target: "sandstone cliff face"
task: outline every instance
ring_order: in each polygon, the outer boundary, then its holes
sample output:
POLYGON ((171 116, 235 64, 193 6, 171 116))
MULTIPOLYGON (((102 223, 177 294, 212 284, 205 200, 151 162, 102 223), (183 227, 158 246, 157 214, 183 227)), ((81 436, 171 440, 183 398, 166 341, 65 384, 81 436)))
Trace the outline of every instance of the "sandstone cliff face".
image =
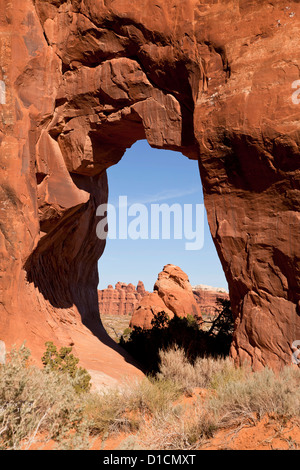
POLYGON ((133 284, 127 284, 119 282, 116 284, 115 289, 110 285, 105 289, 98 291, 99 307, 100 315, 131 315, 141 300, 147 293, 143 284, 140 280, 136 288, 133 284))
POLYGON ((159 274, 156 282, 154 286, 154 292, 144 296, 139 304, 133 313, 130 323, 130 327, 138 326, 146 329, 151 328, 151 322, 155 314, 163 311, 168 315, 171 320, 175 315, 181 317, 193 316, 202 320, 201 309, 194 296, 192 288, 187 275, 178 267, 168 263, 159 274))
MULTIPOLYGON (((105 289, 98 291, 98 295, 100 316, 103 315, 117 315, 115 316, 131 315, 141 303, 142 299, 150 293, 145 290, 144 283, 140 281, 136 287, 131 284, 129 284, 118 282, 113 289, 113 285, 110 285, 105 289)), ((209 286, 200 285, 192 287, 192 291, 201 313, 212 315, 216 314, 217 302, 217 298, 229 299, 228 293, 221 289, 211 287, 209 286)), ((148 296, 148 301, 144 301, 142 302, 144 306, 151 306, 150 298, 148 296)), ((157 297, 153 296, 155 300, 153 305, 157 305, 157 297)), ((163 306, 159 303, 159 308, 163 306)), ((150 324, 148 321, 146 325, 150 324)))
POLYGON ((212 315, 216 315, 216 308, 218 308, 218 299, 222 299, 229 300, 229 296, 227 292, 223 289, 214 288, 210 286, 198 285, 192 287, 193 293, 197 303, 199 305, 200 309, 203 314, 212 315))
POLYGON ((292 342, 300 338, 299 239, 299 105, 292 98, 292 84, 299 79, 299 54, 300 4, 295 0, 283 5, 282 1, 264 2, 228 0, 201 2, 197 0, 103 0, 16 0, 12 3, 0 1, 1 80, 5 85, 5 97, 1 92, 1 175, 1 198, 0 267, 1 277, 0 336, 8 345, 26 339, 38 358, 48 338, 65 345, 71 343, 86 367, 118 375, 117 368, 134 371, 121 351, 111 343, 98 320, 97 260, 103 252, 105 243, 96 237, 96 206, 107 200, 106 168, 118 162, 124 153, 136 140, 146 138, 153 147, 178 150, 190 158, 198 159, 209 223, 214 241, 228 281, 232 306, 236 320, 232 356, 238 361, 248 359, 257 367, 267 364, 274 367, 291 362, 292 342))
POLYGON ((144 329, 152 329, 152 321, 155 316, 160 313, 165 312, 171 320, 174 316, 174 312, 169 309, 163 301, 157 292, 152 292, 154 293, 149 293, 145 296, 142 299, 134 311, 130 321, 129 327, 131 328, 138 327, 144 329))

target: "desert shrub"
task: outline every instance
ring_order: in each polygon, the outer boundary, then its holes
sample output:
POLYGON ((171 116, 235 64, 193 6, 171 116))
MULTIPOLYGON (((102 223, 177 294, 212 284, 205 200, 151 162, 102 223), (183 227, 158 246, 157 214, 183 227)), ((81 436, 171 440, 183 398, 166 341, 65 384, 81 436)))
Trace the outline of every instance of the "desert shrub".
MULTIPOLYGON (((185 391, 189 391, 195 387, 204 387, 208 389, 206 398, 201 407, 201 414, 195 407, 197 419, 185 424, 184 431, 174 417, 168 415, 166 422, 160 426, 155 434, 156 438, 165 442, 163 429, 167 430, 168 426, 167 421, 171 420, 174 426, 169 434, 169 444, 172 437, 177 444, 179 439, 183 444, 183 437, 189 435, 186 445, 192 445, 192 432, 201 439, 210 436, 218 429, 228 426, 239 426, 267 416, 279 420, 290 420, 300 422, 300 369, 288 366, 277 372, 265 368, 260 371, 253 372, 250 365, 245 364, 240 367, 236 367, 230 358, 198 358, 192 365, 188 360, 183 349, 176 347, 166 351, 160 351, 160 369, 158 375, 161 380, 165 378, 175 383, 185 391)), ((158 445, 158 441, 154 441, 153 446, 158 445)))
POLYGON ((123 341, 128 339, 130 336, 132 332, 132 329, 129 327, 127 327, 123 332, 122 336, 123 340, 123 341))
POLYGON ((214 416, 210 416, 202 404, 196 403, 188 409, 182 406, 173 407, 162 413, 156 414, 150 422, 145 424, 140 431, 139 438, 139 442, 142 448, 150 450, 193 450, 198 449, 201 443, 208 438, 212 437, 217 427, 214 416))
POLYGON ((159 352, 162 349, 168 349, 176 345, 184 350, 189 362, 193 364, 197 357, 204 357, 209 356, 213 357, 226 356, 229 354, 229 350, 232 339, 233 327, 233 321, 230 304, 222 299, 219 299, 219 306, 217 310, 217 315, 208 330, 203 329, 198 319, 191 316, 184 318, 175 316, 170 320, 165 312, 159 312, 152 320, 152 328, 144 330, 138 327, 134 327, 130 335, 126 337, 121 337, 120 343, 141 365, 147 373, 158 373, 160 359, 159 352))
POLYGON ((129 383, 125 383, 119 388, 114 387, 105 389, 100 393, 95 393, 87 395, 86 400, 86 406, 85 410, 88 417, 91 433, 104 436, 108 434, 124 431, 130 432, 136 431, 140 428, 146 417, 153 416, 170 408, 174 400, 180 396, 180 389, 171 382, 167 380, 161 380, 153 378, 146 378, 129 383))
POLYGON ((60 448, 72 448, 80 446, 87 446, 86 433, 86 426, 83 414, 83 410, 77 394, 69 377, 52 371, 46 372, 37 368, 29 363, 30 351, 23 345, 19 350, 13 348, 5 365, 0 366, 0 449, 25 449, 37 443, 44 444, 50 440, 55 441, 60 448))
POLYGON ((242 374, 239 368, 235 374, 231 374, 230 379, 225 374, 215 377, 215 387, 216 393, 210 398, 209 405, 210 410, 214 413, 221 425, 227 425, 238 424, 250 419, 256 418, 260 419, 266 415, 271 415, 288 419, 300 419, 300 370, 296 368, 286 366, 279 372, 275 372, 267 368, 256 372, 242 374))
POLYGON ((161 380, 165 379, 171 381, 179 387, 185 392, 189 392, 191 389, 196 387, 205 388, 215 387, 215 383, 225 377, 230 377, 230 375, 235 373, 236 369, 231 359, 229 358, 197 357, 193 363, 189 362, 189 361, 184 350, 176 345, 168 350, 159 350, 159 356, 160 360, 159 365, 159 371, 157 375, 161 380))
POLYGON ((155 377, 149 377, 144 380, 136 382, 135 384, 131 384, 127 393, 127 402, 130 409, 148 415, 154 415, 165 411, 170 408, 175 400, 178 399, 181 393, 181 388, 168 379, 163 378, 163 379, 155 377))
POLYGON ((85 412, 88 418, 90 431, 92 435, 100 435, 106 438, 109 434, 123 431, 128 432, 134 431, 138 426, 138 421, 133 417, 129 415, 126 400, 118 388, 106 388, 102 393, 93 393, 86 396, 85 403, 85 412))
POLYGON ((218 298, 217 301, 217 305, 215 309, 215 318, 212 320, 203 322, 210 326, 208 330, 209 335, 217 336, 226 338, 227 336, 230 337, 232 336, 234 329, 234 321, 232 313, 230 300, 226 299, 218 298))
POLYGON ((194 366, 189 362, 183 349, 175 345, 175 346, 166 350, 160 350, 159 353, 160 362, 159 363, 159 370, 156 376, 162 380, 164 379, 171 381, 178 386, 184 391, 190 391, 190 389, 197 386, 197 379, 194 366))
POLYGON ((86 392, 90 389, 91 385, 91 377, 88 373, 87 370, 81 367, 78 367, 79 359, 75 357, 72 353, 72 347, 63 347, 58 351, 56 346, 52 342, 48 342, 45 344, 47 348, 42 358, 42 362, 44 366, 46 371, 54 371, 63 373, 68 375, 72 378, 72 383, 77 393, 81 393, 86 392))

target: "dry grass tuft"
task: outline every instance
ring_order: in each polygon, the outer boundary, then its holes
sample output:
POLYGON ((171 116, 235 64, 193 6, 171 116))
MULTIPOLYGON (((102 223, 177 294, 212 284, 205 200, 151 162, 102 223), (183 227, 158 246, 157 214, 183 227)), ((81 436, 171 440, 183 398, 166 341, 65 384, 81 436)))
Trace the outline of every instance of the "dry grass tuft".
POLYGON ((137 381, 130 384, 126 383, 120 388, 113 388, 107 389, 101 393, 89 394, 86 399, 86 412, 89 417, 92 432, 104 435, 117 432, 130 432, 137 431, 143 424, 147 420, 151 418, 156 414, 165 412, 171 407, 173 402, 180 396, 181 390, 170 381, 152 378, 137 381))
POLYGON ((230 425, 237 425, 254 418, 261 419, 266 415, 271 415, 281 419, 300 419, 300 370, 292 367, 285 367, 280 372, 276 373, 268 368, 239 377, 238 374, 230 380, 225 381, 221 378, 217 381, 216 394, 211 397, 209 403, 209 407, 214 413, 219 422, 219 426, 230 425))
POLYGON ((202 442, 213 436, 216 429, 216 424, 213 417, 211 418, 208 414, 206 408, 199 403, 195 403, 192 407, 187 408, 178 406, 168 410, 167 412, 156 414, 152 420, 140 430, 139 441, 143 449, 156 450, 193 450, 199 448, 202 442))
POLYGON ((218 376, 223 378, 228 377, 228 381, 231 375, 236 374, 236 369, 231 359, 229 358, 197 358, 193 364, 190 363, 187 358, 183 349, 176 346, 175 347, 166 351, 160 350, 160 370, 157 376, 161 379, 170 380, 183 389, 181 390, 188 392, 193 388, 197 387, 204 388, 209 388, 214 387, 218 376))

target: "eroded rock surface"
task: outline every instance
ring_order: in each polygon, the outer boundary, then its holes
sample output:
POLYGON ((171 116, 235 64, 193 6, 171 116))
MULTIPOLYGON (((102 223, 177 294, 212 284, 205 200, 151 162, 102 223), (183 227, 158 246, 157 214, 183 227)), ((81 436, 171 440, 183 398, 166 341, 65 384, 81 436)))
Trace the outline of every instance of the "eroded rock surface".
POLYGON ((170 319, 175 315, 179 317, 186 317, 189 315, 202 320, 201 309, 194 296, 193 290, 188 278, 187 274, 183 272, 181 268, 168 263, 158 275, 158 279, 154 285, 154 292, 148 294, 143 297, 140 303, 136 308, 132 316, 130 323, 130 327, 138 326, 147 329, 151 328, 151 321, 155 315, 163 311, 168 315, 170 319))
POLYGON ((291 363, 292 343, 300 338, 299 241, 299 121, 300 109, 294 87, 299 79, 299 60, 300 6, 298 1, 263 2, 228 0, 202 2, 198 0, 67 0, 16 0, 12 3, 0 0, 1 82, 1 129, 1 202, 0 263, 1 281, 0 336, 8 345, 27 339, 35 357, 40 357, 45 341, 51 339, 58 344, 73 345, 84 366, 114 375, 135 370, 121 350, 110 341, 99 322, 97 260, 103 253, 105 242, 96 237, 96 207, 107 200, 106 169, 120 160, 125 152, 136 140, 146 138, 153 147, 178 150, 189 158, 198 159, 210 229, 228 281, 235 320, 235 334, 231 352, 236 361, 249 360, 257 367, 268 364, 273 367, 291 363))
MULTIPOLYGON (((143 282, 139 281, 136 287, 134 285, 118 282, 114 288, 111 284, 105 289, 99 290, 98 294, 100 315, 113 315, 120 316, 127 315, 131 316, 141 302, 142 298, 151 293, 146 291, 143 282)), ((218 308, 218 299, 229 299, 229 295, 225 289, 215 288, 210 286, 199 285, 195 286, 192 286, 192 291, 201 313, 212 315, 216 314, 216 308, 218 308)), ((151 303, 144 301, 144 306, 151 306, 151 303)), ((162 305, 159 302, 159 309, 162 305)), ((184 306, 184 311, 186 310, 186 306, 184 306)))
POLYGON ((220 306, 218 303, 218 299, 227 300, 230 298, 226 290, 221 288, 215 288, 210 286, 200 285, 192 286, 193 293, 196 300, 200 308, 202 314, 210 315, 215 315, 217 310, 220 306))
POLYGON ((143 284, 140 280, 136 287, 132 284, 127 284, 119 282, 115 285, 115 290, 111 284, 105 289, 98 291, 99 305, 100 315, 121 315, 119 316, 128 315, 132 315, 135 309, 138 305, 141 300, 147 293, 143 284))
POLYGON ((174 317, 174 313, 168 308, 161 298, 157 292, 152 292, 143 297, 138 305, 134 311, 129 324, 130 328, 138 327, 144 329, 152 329, 152 321, 155 316, 163 312, 171 319, 174 317))

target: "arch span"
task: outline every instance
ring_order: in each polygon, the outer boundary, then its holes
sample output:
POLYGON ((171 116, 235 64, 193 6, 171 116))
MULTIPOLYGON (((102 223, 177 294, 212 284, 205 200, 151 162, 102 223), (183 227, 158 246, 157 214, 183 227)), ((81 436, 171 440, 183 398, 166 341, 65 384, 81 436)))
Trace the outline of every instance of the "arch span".
POLYGON ((298 14, 285 19, 293 22, 289 31, 278 27, 278 15, 285 15, 279 1, 264 5, 246 2, 211 1, 204 4, 195 0, 144 2, 131 0, 35 1, 16 1, 16 8, 5 5, 7 23, 3 26, 7 34, 4 63, 8 71, 3 122, 2 144, 3 152, 2 201, 5 214, 2 225, 2 244, 3 298, 1 306, 0 335, 10 343, 24 336, 39 354, 45 340, 51 337, 63 344, 74 344, 85 366, 115 375, 112 358, 118 362, 121 352, 103 347, 104 338, 96 303, 97 261, 104 248, 104 242, 97 240, 95 208, 107 199, 106 169, 120 160, 126 149, 136 141, 145 137, 153 147, 180 151, 189 158, 198 160, 211 232, 229 285, 231 301, 236 321, 232 355, 238 361, 249 360, 257 367, 267 364, 274 368, 291 362, 292 343, 299 338, 299 134, 297 118, 299 111, 291 97, 297 66, 296 54, 300 13, 298 2, 293 2, 293 8, 298 14))

